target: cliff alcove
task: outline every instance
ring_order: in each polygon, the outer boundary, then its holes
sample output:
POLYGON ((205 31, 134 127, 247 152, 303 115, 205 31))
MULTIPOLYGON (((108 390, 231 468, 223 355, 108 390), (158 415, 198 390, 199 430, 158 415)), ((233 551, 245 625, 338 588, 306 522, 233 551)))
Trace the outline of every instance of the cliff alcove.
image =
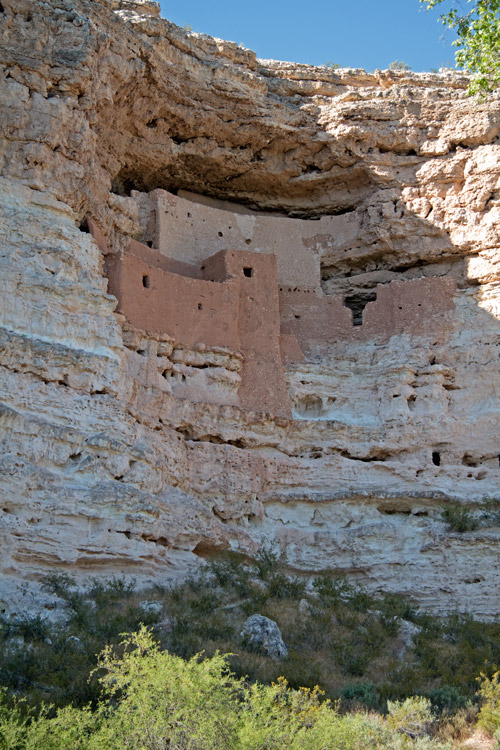
POLYGON ((44 606, 38 582, 46 573, 67 571, 79 577, 127 572, 143 582, 182 575, 212 551, 231 548, 253 555, 263 543, 277 545, 296 571, 336 570, 374 590, 408 592, 434 611, 468 610, 484 618, 500 614, 497 507, 500 500, 499 432, 500 280, 500 112, 496 95, 487 101, 466 97, 467 79, 455 73, 419 74, 397 71, 334 70, 262 60, 236 44, 185 31, 161 18, 156 3, 124 0, 3 0, 0 18, 2 126, 0 212, 1 305, 0 310, 1 529, 2 537, 0 594, 11 607, 23 585, 25 607, 44 606), (474 532, 454 533, 441 517, 444 508, 465 505, 479 522, 474 532))

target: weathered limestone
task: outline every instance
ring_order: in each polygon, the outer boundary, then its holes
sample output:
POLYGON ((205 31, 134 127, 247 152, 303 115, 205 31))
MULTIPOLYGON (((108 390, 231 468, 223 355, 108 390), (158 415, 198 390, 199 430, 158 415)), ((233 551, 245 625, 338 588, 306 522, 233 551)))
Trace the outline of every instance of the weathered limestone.
MULTIPOLYGON (((156 4, 113 0, 1 0, 0 294, 0 596, 8 609, 43 607, 42 575, 67 571, 81 580, 95 574, 132 573, 141 583, 180 575, 217 549, 234 548, 253 554, 264 541, 280 545, 295 569, 312 573, 331 568, 376 590, 403 591, 435 611, 468 610, 481 617, 498 617, 500 513, 499 346, 500 111, 496 95, 489 102, 466 98, 464 76, 381 71, 331 70, 260 60, 238 45, 183 31, 159 16, 156 4), (276 300, 259 320, 238 296, 238 321, 230 347, 216 338, 199 342, 187 312, 182 335, 161 322, 180 309, 170 300, 152 330, 131 323, 108 290, 106 268, 126 257, 142 275, 172 274, 175 298, 201 283, 236 287, 234 281, 205 281, 201 264, 221 250, 277 258, 276 300), (258 393, 251 388, 242 403, 243 382, 261 387, 275 378, 278 358, 285 375, 274 383, 279 404, 285 388, 291 412, 276 414, 259 408, 258 393), (480 523, 476 531, 453 533, 440 516, 449 504, 465 504, 480 523), (267 325, 265 359, 259 363, 250 322, 267 325), (90 217, 102 231, 98 242, 86 231, 90 217), (279 305, 282 341, 274 321, 279 305)), ((134 289, 123 294, 123 303, 137 305, 134 289)))

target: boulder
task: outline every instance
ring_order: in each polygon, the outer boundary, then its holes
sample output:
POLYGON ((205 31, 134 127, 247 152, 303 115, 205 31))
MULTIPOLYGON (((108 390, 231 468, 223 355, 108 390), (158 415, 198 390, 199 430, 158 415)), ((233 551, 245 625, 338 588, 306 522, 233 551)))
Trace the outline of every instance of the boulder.
POLYGON ((246 643, 256 651, 260 651, 275 659, 282 659, 288 657, 288 651, 276 622, 262 615, 256 614, 249 617, 244 623, 240 636, 246 643))

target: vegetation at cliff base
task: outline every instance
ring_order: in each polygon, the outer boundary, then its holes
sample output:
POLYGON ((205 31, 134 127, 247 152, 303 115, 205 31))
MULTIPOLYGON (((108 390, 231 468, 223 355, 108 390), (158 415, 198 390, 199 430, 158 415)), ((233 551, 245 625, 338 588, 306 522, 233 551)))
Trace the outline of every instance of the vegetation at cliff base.
POLYGON ((0 685, 4 689, 0 720, 0 749, 36 748, 162 748, 351 748, 458 747, 457 742, 473 730, 482 701, 483 727, 495 732, 500 702, 496 703, 500 624, 477 622, 465 615, 439 618, 418 611, 410 600, 400 596, 373 596, 333 574, 316 578, 312 585, 288 572, 286 562, 270 550, 263 550, 254 561, 233 555, 220 556, 197 575, 171 587, 156 587, 140 592, 121 579, 94 581, 84 590, 69 578, 60 576, 46 580, 46 585, 62 602, 55 623, 38 617, 2 617, 0 632, 0 685), (257 612, 277 622, 288 649, 288 657, 276 660, 245 642, 240 635, 245 618, 257 612), (479 694, 477 676, 484 673, 479 694), (203 719, 205 702, 211 714, 203 719))
POLYGON ((445 750, 446 744, 425 740, 427 730, 433 719, 429 701, 419 699, 389 706, 389 719, 372 714, 349 714, 341 716, 319 689, 291 689, 284 678, 268 686, 239 679, 229 670, 226 659, 218 653, 209 658, 194 657, 187 661, 161 650, 148 632, 143 627, 137 634, 129 636, 122 644, 122 653, 118 657, 109 647, 101 654, 97 667, 104 696, 94 709, 66 707, 49 716, 45 708, 37 718, 23 715, 19 707, 1 707, 0 720, 1 746, 6 749, 83 750, 157 750, 171 748, 177 750, 320 750, 361 750, 365 748, 400 750, 405 748, 445 750))
MULTIPOLYGON (((500 0, 469 0, 468 4, 454 2, 451 10, 442 14, 440 18, 443 24, 456 31, 458 37, 452 44, 457 47, 456 58, 457 65, 472 73, 474 77, 470 89, 470 93, 489 92, 498 87, 500 80, 500 0)), ((445 0, 419 0, 430 9, 442 4, 445 0)))

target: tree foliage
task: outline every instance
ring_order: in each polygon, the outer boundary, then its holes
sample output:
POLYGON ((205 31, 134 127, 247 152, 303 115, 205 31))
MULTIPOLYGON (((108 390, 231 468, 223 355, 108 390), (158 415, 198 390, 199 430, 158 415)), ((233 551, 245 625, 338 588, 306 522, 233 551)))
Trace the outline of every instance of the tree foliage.
MULTIPOLYGON (((458 0, 454 0, 452 9, 442 14, 440 18, 444 25, 456 30, 457 38, 452 44, 457 48, 456 57, 456 64, 474 75, 470 88, 470 93, 486 93, 491 91, 500 84, 500 0, 469 0, 462 2, 458 0)), ((445 0, 419 0, 430 9, 442 4, 445 0)))

